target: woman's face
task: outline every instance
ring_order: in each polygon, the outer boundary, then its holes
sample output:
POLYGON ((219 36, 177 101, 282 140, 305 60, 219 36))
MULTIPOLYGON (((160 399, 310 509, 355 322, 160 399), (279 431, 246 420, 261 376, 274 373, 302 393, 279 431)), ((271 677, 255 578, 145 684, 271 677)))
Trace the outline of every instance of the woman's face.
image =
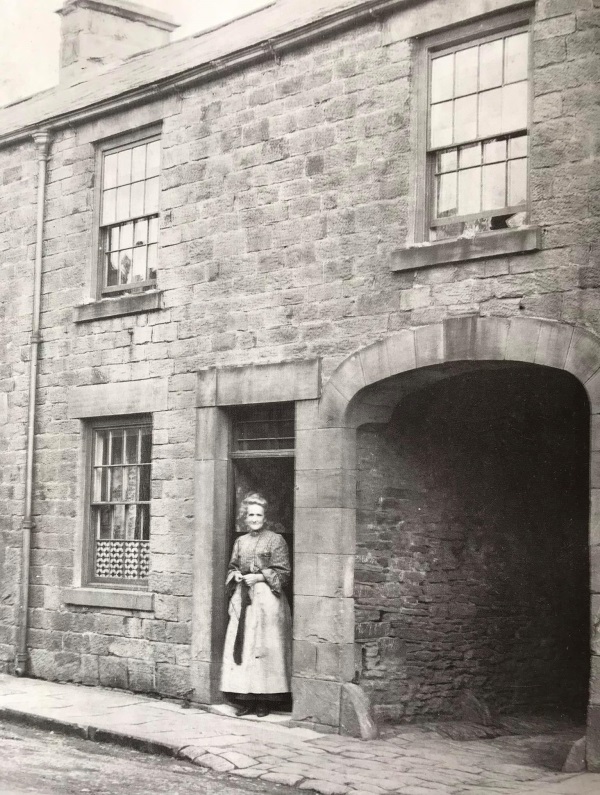
POLYGON ((264 517, 264 509, 261 505, 251 504, 248 507, 245 520, 245 524, 250 531, 255 531, 260 530, 263 526, 265 518, 264 517))

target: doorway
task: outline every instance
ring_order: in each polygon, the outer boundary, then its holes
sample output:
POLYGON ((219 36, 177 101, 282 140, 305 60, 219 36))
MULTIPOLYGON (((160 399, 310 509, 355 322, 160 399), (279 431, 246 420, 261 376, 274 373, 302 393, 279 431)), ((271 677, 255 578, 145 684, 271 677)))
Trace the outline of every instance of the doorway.
MULTIPOLYGON (((293 403, 282 403, 239 407, 232 414, 231 453, 231 502, 228 549, 230 553, 236 536, 241 530, 237 523, 241 503, 249 493, 258 492, 267 500, 269 529, 281 535, 286 542, 292 566, 291 576, 284 592, 289 603, 293 620, 294 568, 293 564, 294 538, 295 421, 295 408, 293 403)), ((291 695, 282 704, 284 711, 292 711, 291 695)))

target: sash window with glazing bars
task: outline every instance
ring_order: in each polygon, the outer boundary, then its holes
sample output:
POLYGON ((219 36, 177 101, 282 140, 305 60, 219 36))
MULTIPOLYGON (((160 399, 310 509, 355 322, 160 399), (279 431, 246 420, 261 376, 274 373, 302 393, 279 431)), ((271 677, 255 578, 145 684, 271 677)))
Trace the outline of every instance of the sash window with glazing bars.
POLYGON ((150 510, 152 434, 151 424, 144 422, 93 428, 90 519, 93 548, 92 562, 93 566, 92 579, 97 582, 129 582, 142 585, 147 581, 149 570, 150 510))
POLYGON ((431 198, 430 230, 433 240, 463 234, 472 226, 473 232, 524 224, 527 206, 529 100, 529 32, 524 28, 429 53, 428 167, 431 198))
POLYGON ((100 230, 101 277, 101 294, 108 295, 154 287, 156 282, 159 216, 160 166, 160 138, 154 137, 102 151, 100 230))

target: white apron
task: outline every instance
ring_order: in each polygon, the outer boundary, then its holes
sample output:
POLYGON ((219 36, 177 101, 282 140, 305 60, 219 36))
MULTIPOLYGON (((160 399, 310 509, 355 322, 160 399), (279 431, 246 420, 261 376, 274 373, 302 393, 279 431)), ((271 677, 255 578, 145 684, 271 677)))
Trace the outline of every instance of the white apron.
POLYGON ((290 692, 291 658, 291 616, 288 601, 284 594, 276 596, 265 582, 259 582, 250 588, 251 604, 247 606, 244 640, 241 664, 237 665, 232 657, 241 607, 241 584, 237 586, 229 606, 229 622, 225 639, 221 683, 221 691, 244 694, 269 694, 290 692))

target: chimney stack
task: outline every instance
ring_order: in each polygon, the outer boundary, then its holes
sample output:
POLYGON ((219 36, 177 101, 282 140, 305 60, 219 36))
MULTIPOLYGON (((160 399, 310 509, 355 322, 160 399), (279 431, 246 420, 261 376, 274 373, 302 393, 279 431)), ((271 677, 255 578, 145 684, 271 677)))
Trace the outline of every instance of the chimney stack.
POLYGON ((124 0, 65 0, 63 7, 57 11, 61 18, 60 83, 67 84, 91 77, 94 71, 104 67, 117 65, 136 53, 162 46, 169 42, 171 33, 177 26, 170 16, 142 5, 124 0))

